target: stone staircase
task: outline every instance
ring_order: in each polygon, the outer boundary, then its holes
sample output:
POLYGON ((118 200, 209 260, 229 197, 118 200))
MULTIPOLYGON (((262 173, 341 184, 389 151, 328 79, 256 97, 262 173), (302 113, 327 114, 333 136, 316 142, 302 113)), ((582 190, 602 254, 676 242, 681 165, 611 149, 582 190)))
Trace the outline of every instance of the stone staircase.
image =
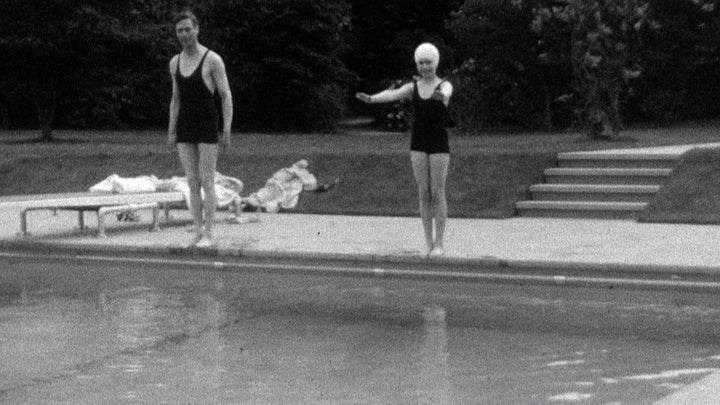
POLYGON ((516 202, 516 210, 519 216, 542 217, 561 217, 623 219, 635 219, 664 183, 679 157, 679 153, 665 153, 621 151, 601 151, 597 152, 567 152, 558 155, 558 167, 545 169, 544 173, 545 183, 532 185, 530 189, 531 200, 516 202))

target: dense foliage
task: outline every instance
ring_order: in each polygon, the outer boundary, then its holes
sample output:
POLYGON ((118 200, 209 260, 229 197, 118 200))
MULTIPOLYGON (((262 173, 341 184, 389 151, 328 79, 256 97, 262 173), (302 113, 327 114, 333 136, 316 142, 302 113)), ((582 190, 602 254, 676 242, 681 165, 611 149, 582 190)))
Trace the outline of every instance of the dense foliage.
POLYGON ((259 128, 265 130, 331 130, 343 115, 348 85, 355 77, 344 65, 340 58, 346 42, 345 38, 350 27, 349 6, 343 1, 307 0, 236 0, 219 2, 203 14, 210 23, 204 35, 225 60, 237 106, 236 111, 237 122, 240 128, 259 128))
POLYGON ((576 112, 580 123, 592 138, 606 138, 614 136, 624 126, 620 104, 632 80, 640 76, 642 70, 638 56, 640 31, 647 20, 646 16, 648 4, 641 0, 588 0, 573 2, 568 9, 573 15, 572 52, 572 63, 576 102, 576 112))
POLYGON ((0 85, 0 122, 3 127, 41 127, 48 138, 53 127, 92 128, 162 128, 166 125, 170 83, 166 62, 179 50, 172 24, 173 13, 191 4, 201 20, 200 40, 224 57, 235 100, 236 130, 275 130, 330 131, 346 113, 371 113, 396 120, 393 128, 404 129, 404 106, 369 107, 357 104, 350 95, 359 90, 373 92, 412 78, 415 72, 411 52, 420 41, 433 41, 442 53, 440 72, 456 85, 450 113, 463 131, 481 132, 494 126, 552 130, 573 126, 584 127, 592 137, 612 137, 628 122, 670 124, 689 119, 720 117, 720 0, 415 0, 201 0, 192 2, 181 0, 3 0, 0 4, 0 85))
POLYGON ((471 128, 483 125, 519 126, 523 128, 581 126, 593 137, 615 136, 625 123, 641 121, 668 125, 686 119, 713 118, 718 116, 718 76, 720 49, 720 17, 717 0, 468 0, 450 17, 449 26, 458 41, 457 53, 463 54, 464 62, 457 68, 454 80, 462 85, 458 91, 458 98, 472 106, 454 106, 461 122, 469 122, 471 128), (470 111, 482 111, 471 121, 466 119, 470 111))

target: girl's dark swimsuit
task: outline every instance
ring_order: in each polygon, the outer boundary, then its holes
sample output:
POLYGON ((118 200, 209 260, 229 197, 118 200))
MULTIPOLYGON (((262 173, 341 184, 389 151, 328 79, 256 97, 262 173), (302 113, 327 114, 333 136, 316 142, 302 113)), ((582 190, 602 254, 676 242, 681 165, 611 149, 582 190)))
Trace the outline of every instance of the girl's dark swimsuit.
MULTIPOLYGON (((414 151, 424 152, 428 154, 443 153, 449 153, 448 133, 445 127, 445 119, 447 112, 447 107, 441 100, 427 99, 420 98, 417 81, 415 81, 412 99, 415 115, 411 141, 411 150, 414 151)), ((436 90, 440 88, 441 83, 437 86, 436 90)))
POLYGON ((185 77, 181 74, 179 57, 175 76, 179 91, 180 103, 177 125, 177 143, 218 143, 218 115, 214 103, 213 94, 207 87, 202 77, 202 67, 209 50, 203 56, 200 62, 191 75, 185 77))

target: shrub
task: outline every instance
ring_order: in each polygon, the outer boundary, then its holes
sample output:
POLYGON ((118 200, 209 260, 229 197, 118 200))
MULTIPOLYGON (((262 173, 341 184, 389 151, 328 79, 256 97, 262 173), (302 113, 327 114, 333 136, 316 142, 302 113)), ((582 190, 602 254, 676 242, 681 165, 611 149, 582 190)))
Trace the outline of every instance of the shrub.
POLYGON ((207 11, 207 19, 213 22, 207 37, 226 61, 234 98, 238 100, 235 114, 237 122, 248 129, 273 130, 333 130, 343 111, 347 96, 347 86, 355 77, 341 62, 340 57, 345 47, 346 32, 349 28, 349 7, 345 1, 329 2, 318 0, 234 0, 214 3, 207 11))

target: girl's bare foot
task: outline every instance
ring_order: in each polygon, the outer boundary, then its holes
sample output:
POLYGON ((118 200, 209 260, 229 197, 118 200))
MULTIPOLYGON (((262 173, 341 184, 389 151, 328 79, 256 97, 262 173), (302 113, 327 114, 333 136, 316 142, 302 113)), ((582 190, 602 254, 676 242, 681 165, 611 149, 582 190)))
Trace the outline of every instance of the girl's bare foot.
POLYGON ((192 248, 196 246, 201 240, 202 239, 202 235, 198 234, 196 234, 193 238, 188 246, 188 248, 192 248))
POLYGON ((440 246, 436 246, 430 251, 429 256, 432 257, 438 257, 443 255, 444 253, 443 248, 440 246))
POLYGON ((195 247, 200 248, 212 248, 216 247, 216 243, 212 237, 207 236, 203 236, 195 245, 195 247))

